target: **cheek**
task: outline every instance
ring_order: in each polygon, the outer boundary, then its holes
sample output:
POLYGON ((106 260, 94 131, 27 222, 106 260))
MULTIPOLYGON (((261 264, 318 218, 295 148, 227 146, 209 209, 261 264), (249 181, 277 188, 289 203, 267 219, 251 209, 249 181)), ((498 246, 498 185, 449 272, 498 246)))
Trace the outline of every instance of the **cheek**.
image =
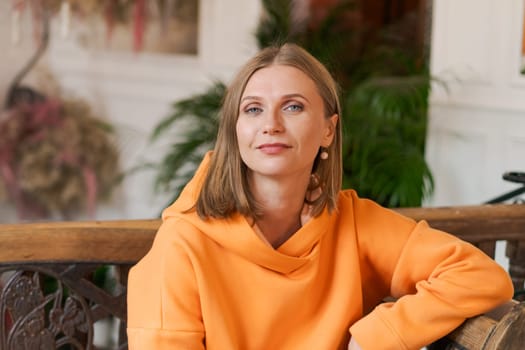
POLYGON ((251 131, 246 122, 238 121, 236 125, 236 131, 237 145, 240 156, 242 160, 245 165, 249 161, 250 157, 249 157, 251 145, 253 141, 252 140, 251 131))
POLYGON ((320 145, 323 137, 323 133, 321 131, 323 126, 319 124, 315 126, 311 126, 307 128, 300 133, 303 143, 308 145, 314 148, 318 148, 320 145))
POLYGON ((315 159, 319 150, 322 145, 323 141, 323 132, 320 131, 324 129, 322 124, 318 124, 314 127, 310 127, 304 130, 300 134, 300 140, 297 141, 301 144, 302 151, 306 157, 307 154, 309 158, 315 159))
POLYGON ((239 146, 241 147, 246 145, 250 140, 252 131, 248 124, 247 124, 245 120, 239 119, 236 124, 236 128, 237 140, 239 146))
POLYGON ((237 120, 236 127, 236 133, 237 141, 240 145, 241 143, 243 131, 242 130, 242 125, 237 120))

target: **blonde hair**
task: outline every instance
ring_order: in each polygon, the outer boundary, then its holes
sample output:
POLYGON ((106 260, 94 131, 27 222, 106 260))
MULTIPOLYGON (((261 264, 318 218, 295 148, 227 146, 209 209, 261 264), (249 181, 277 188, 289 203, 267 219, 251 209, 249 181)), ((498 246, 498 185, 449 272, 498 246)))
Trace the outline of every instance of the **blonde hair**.
MULTIPOLYGON (((247 180, 247 168, 240 156, 236 132, 236 125, 238 117, 241 98, 248 81, 255 72, 263 68, 273 65, 283 65, 297 68, 310 77, 315 84, 324 103, 325 117, 328 118, 335 114, 341 115, 341 111, 337 85, 326 67, 304 49, 297 45, 288 43, 278 46, 274 46, 263 49, 241 68, 229 86, 223 101, 216 144, 207 174, 197 200, 196 207, 198 215, 202 218, 226 218, 237 212, 245 216, 256 219, 260 216, 260 208, 249 188, 247 180)), ((341 155, 342 139, 341 124, 338 120, 333 141, 329 147, 323 150, 329 154, 328 159, 320 160, 320 151, 315 159, 312 172, 317 180, 313 187, 321 186, 322 194, 313 201, 308 203, 312 205, 312 214, 317 217, 327 205, 330 211, 336 209, 338 193, 341 187, 342 167, 341 155)))

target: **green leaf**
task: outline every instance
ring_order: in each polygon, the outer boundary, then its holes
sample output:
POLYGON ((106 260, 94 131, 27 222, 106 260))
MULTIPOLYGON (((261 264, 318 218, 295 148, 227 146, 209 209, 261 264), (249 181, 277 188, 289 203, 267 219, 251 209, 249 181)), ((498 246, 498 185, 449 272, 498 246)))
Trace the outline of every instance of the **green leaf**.
POLYGON ((226 86, 221 82, 215 82, 213 86, 203 93, 173 103, 173 112, 158 123, 152 132, 151 141, 153 142, 184 123, 184 131, 183 135, 177 135, 179 140, 171 145, 167 153, 156 166, 157 172, 154 187, 157 192, 162 191, 174 192, 174 197, 179 195, 182 188, 188 181, 207 151, 213 148, 218 128, 218 116, 223 98, 226 92, 226 86))

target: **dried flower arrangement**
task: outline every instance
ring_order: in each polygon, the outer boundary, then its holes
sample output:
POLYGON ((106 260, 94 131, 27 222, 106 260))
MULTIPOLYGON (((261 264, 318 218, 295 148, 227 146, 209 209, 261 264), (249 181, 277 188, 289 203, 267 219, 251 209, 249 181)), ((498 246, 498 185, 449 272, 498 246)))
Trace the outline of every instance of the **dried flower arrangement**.
MULTIPOLYGON (((19 218, 26 220, 56 217, 67 219, 82 211, 86 211, 89 216, 93 216, 97 202, 107 198, 120 178, 118 147, 113 141, 112 128, 110 124, 97 117, 87 103, 78 98, 64 97, 52 76, 46 76, 47 91, 43 92, 23 85, 22 80, 35 66, 48 47, 50 11, 60 3, 69 5, 69 1, 33 0, 35 1, 17 0, 13 2, 15 11, 22 11, 27 3, 41 11, 40 26, 36 26, 39 37, 37 50, 22 69, 15 76, 8 89, 4 106, 0 113, 0 189, 0 200, 2 195, 15 205, 19 218)), ((89 1, 71 1, 74 3, 94 6, 95 2, 89 1)))
POLYGON ((38 219, 59 215, 63 218, 69 218, 80 211, 85 210, 92 216, 97 201, 107 197, 119 178, 118 151, 111 138, 111 126, 94 115, 86 103, 79 99, 47 98, 31 103, 20 103, 4 111, 0 116, 0 186, 4 185, 7 198, 14 203, 21 219, 38 219))

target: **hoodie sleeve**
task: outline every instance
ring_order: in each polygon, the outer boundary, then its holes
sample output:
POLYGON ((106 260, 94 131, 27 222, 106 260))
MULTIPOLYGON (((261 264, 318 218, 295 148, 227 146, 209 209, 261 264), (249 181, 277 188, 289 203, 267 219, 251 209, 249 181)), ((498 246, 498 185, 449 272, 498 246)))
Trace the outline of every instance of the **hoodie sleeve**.
MULTIPOLYGON (((361 220, 368 223, 356 224, 360 241, 360 253, 365 255, 375 273, 375 278, 384 279, 389 286, 390 294, 397 301, 381 303, 371 312, 352 326, 350 332, 364 350, 371 349, 419 349, 445 335, 460 325, 465 319, 487 311, 512 298, 513 288, 509 274, 493 260, 476 247, 449 234, 432 228, 424 221, 417 223, 398 214, 370 203, 366 203, 367 209, 356 215, 356 221, 361 220), (366 211, 369 215, 363 216, 366 211)), ((373 288, 372 284, 362 288, 373 288)))
POLYGON ((204 349, 204 332, 199 299, 193 267, 188 257, 174 239, 176 227, 174 218, 164 221, 159 229, 151 249, 145 257, 130 270, 128 282, 128 345, 130 350, 138 350, 153 349, 157 350, 170 349, 204 349))

